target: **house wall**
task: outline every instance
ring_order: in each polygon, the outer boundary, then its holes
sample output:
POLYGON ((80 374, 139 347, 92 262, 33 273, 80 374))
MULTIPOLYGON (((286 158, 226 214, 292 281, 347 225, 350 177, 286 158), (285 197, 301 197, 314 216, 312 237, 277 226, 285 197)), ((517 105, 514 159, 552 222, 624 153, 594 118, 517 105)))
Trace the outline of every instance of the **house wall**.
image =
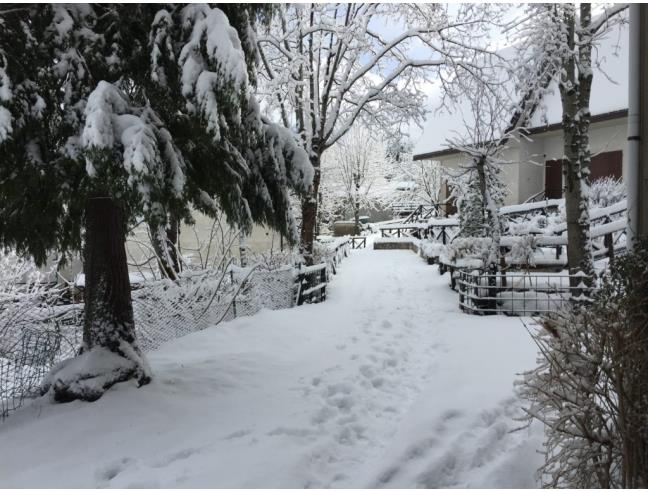
MULTIPOLYGON (((511 162, 502 166, 502 178, 507 190, 507 194, 504 201, 506 205, 518 203, 517 201, 519 194, 519 180, 520 168, 518 164, 519 158, 519 151, 517 143, 513 143, 501 153, 501 158, 505 161, 511 162)), ((462 172, 462 166, 466 166, 469 161, 465 156, 458 154, 444 156, 434 160, 440 162, 445 172, 451 175, 456 175, 462 172)), ((446 199, 445 189, 442 189, 441 197, 443 201, 446 199)), ((429 160, 430 165, 435 161, 429 160)))
MULTIPOLYGON (((627 155, 628 118, 619 118, 614 120, 595 123, 590 127, 590 148, 592 155, 613 150, 621 150, 623 154, 622 164, 623 168, 623 176, 627 175, 628 169, 627 155)), ((563 145, 562 131, 554 131, 556 132, 545 133, 534 135, 533 139, 542 143, 543 162, 553 159, 561 159, 563 155, 563 145)), ((544 187, 544 175, 543 173, 542 182, 544 187)))
MULTIPOLYGON (((503 166, 503 180, 507 187, 508 193, 505 200, 505 205, 522 203, 545 189, 545 162, 549 160, 561 159, 563 155, 563 142, 562 131, 540 133, 515 141, 511 140, 502 154, 502 159, 512 163, 503 166)), ((619 118, 614 120, 595 123, 590 126, 590 148, 593 155, 610 151, 621 150, 623 154, 622 161, 623 175, 627 176, 627 118, 619 118)), ((435 161, 440 162, 445 171, 452 174, 460 172, 462 164, 467 163, 467 159, 459 154, 452 154, 425 161, 431 164, 435 161)), ((445 190, 442 190, 442 198, 446 199, 445 190)))
MULTIPOLYGON (((193 212, 195 224, 190 226, 182 223, 179 238, 179 246, 182 253, 189 261, 195 264, 212 263, 207 261, 208 257, 213 260, 215 256, 221 257, 223 249, 223 238, 227 243, 233 238, 231 229, 223 221, 221 230, 217 225, 214 229, 214 236, 210 246, 209 240, 212 229, 213 219, 199 212, 193 212)), ((127 256, 129 263, 140 263, 145 259, 153 256, 146 225, 141 225, 133 232, 133 236, 127 239, 126 246, 127 256)), ((248 250, 255 252, 260 252, 272 249, 278 250, 281 246, 280 234, 263 226, 255 225, 246 242, 248 250)), ((230 256, 239 257, 239 241, 235 237, 228 250, 230 256)), ((130 271, 139 271, 135 266, 129 266, 130 271)), ((285 239, 282 244, 287 247, 285 239)))

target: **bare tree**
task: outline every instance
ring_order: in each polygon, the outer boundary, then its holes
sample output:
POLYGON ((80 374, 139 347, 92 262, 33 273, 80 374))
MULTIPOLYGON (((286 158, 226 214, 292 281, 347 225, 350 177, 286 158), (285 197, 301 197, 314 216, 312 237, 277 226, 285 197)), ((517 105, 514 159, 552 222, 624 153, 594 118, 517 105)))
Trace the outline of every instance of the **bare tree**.
POLYGON ((449 8, 439 5, 355 4, 329 4, 289 5, 276 16, 265 35, 259 36, 258 45, 264 71, 262 83, 267 101, 285 126, 296 129, 315 169, 312 187, 302 203, 301 251, 307 262, 312 261, 312 244, 316 223, 322 154, 342 138, 357 121, 363 121, 365 126, 393 131, 400 122, 409 120, 421 124, 425 111, 425 94, 423 83, 435 77, 443 78, 448 67, 477 74, 481 70, 474 54, 489 52, 476 44, 486 33, 487 7, 467 6, 449 8), (386 20, 392 25, 402 26, 399 33, 391 38, 375 27, 386 20), (426 53, 423 58, 414 58, 411 50, 414 44, 426 53))
POLYGON ((343 197, 344 201, 353 214, 356 234, 360 232, 359 217, 361 207, 368 208, 376 205, 378 197, 372 193, 374 183, 381 171, 384 157, 380 152, 378 144, 367 129, 356 127, 344 136, 332 150, 332 158, 334 181, 343 197))

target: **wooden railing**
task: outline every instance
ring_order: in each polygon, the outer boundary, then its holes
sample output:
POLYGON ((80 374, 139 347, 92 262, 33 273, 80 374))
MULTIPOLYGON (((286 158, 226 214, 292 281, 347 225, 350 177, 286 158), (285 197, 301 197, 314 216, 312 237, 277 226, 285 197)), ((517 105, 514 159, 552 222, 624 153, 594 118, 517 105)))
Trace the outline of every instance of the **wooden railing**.
POLYGON ((367 237, 365 236, 352 236, 351 238, 350 236, 350 241, 351 249, 357 249, 366 248, 366 243, 367 237))
POLYGON ((326 288, 328 279, 326 262, 311 266, 301 266, 297 274, 296 285, 297 289, 296 296, 296 303, 298 306, 306 303, 321 302, 326 299, 326 288))

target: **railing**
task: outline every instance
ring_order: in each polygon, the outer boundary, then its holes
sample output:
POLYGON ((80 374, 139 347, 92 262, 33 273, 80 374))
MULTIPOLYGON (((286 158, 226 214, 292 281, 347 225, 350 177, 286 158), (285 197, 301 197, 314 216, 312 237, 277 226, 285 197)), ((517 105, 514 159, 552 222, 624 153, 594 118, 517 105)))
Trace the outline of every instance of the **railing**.
POLYGON ((466 313, 479 315, 500 314, 519 316, 529 316, 555 312, 561 308, 574 297, 580 297, 592 290, 585 287, 587 279, 582 276, 522 274, 500 273, 486 273, 459 271, 455 281, 459 295, 459 306, 466 313))
POLYGON ((328 280, 327 275, 327 263, 310 266, 303 266, 298 270, 296 285, 297 289, 296 298, 296 303, 298 306, 306 303, 323 302, 326 298, 326 288, 328 280))
POLYGON ((425 220, 435 217, 439 217, 442 215, 442 211, 444 204, 422 204, 417 206, 415 210, 402 222, 404 223, 419 222, 425 220))
POLYGON ((366 243, 367 237, 365 236, 352 236, 354 237, 350 237, 350 241, 351 249, 357 249, 366 248, 366 243))

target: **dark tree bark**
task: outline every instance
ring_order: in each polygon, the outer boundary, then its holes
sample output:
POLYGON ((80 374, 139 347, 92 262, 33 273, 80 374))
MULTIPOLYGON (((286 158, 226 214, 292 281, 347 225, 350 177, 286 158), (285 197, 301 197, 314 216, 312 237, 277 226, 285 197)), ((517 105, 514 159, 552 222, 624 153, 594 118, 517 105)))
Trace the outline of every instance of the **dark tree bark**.
POLYGON ((109 388, 116 383, 134 379, 141 385, 150 383, 150 372, 137 344, 125 248, 125 225, 122 211, 111 197, 97 196, 88 200, 86 208, 85 279, 85 314, 82 351, 78 357, 65 361, 54 368, 43 384, 43 392, 51 391, 54 401, 69 401, 77 399, 95 401, 109 388))
POLYGON ((355 173, 354 178, 355 194, 353 206, 354 214, 354 226, 355 234, 358 235, 360 234, 360 224, 359 220, 360 202, 359 193, 360 195, 360 177, 359 173, 355 173))

